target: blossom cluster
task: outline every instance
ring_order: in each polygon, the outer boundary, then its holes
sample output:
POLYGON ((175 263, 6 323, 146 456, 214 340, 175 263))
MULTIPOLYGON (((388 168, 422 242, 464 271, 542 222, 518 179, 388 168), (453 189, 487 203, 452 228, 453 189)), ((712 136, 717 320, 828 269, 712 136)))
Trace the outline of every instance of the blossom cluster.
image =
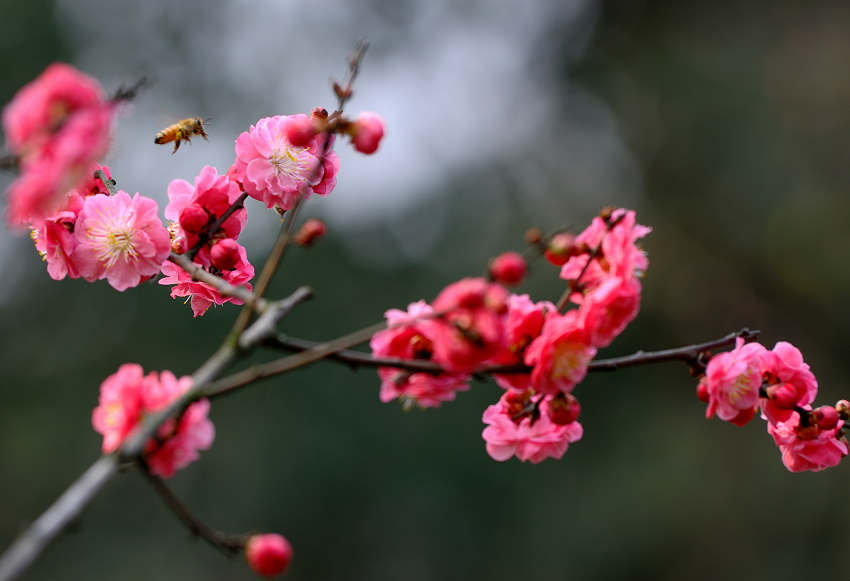
POLYGON ((743 339, 738 339, 734 350, 711 357, 698 387, 698 397, 707 404, 706 417, 716 416, 741 427, 753 419, 758 411, 767 424, 767 429, 780 449, 784 465, 792 472, 821 470, 838 464, 848 453, 848 443, 844 433, 844 421, 849 419, 850 403, 843 399, 834 406, 811 407, 819 390, 817 380, 797 348, 787 342, 778 342, 771 351, 757 342, 745 343, 743 339))
MULTIPOLYGON (((609 345, 638 313, 641 289, 639 279, 649 262, 637 243, 650 229, 636 223, 634 211, 618 209, 599 216, 573 242, 560 263, 561 277, 569 280, 569 297, 578 307, 562 314, 556 305, 546 301, 535 302, 526 294, 510 294, 501 284, 480 278, 463 279, 446 287, 431 304, 421 301, 409 305, 406 312, 393 309, 386 313, 388 328, 374 335, 370 345, 375 356, 434 362, 441 372, 410 371, 389 366, 379 368, 382 402, 397 398, 422 407, 433 407, 454 399, 456 392, 467 389, 471 373, 490 372, 505 392, 498 403, 486 409, 482 418, 488 426, 483 433, 489 454, 496 460, 506 460, 513 456, 536 463, 548 457, 561 458, 569 445, 582 437, 582 427, 577 421, 580 405, 571 391, 584 377, 597 349, 609 345)), ((526 271, 520 255, 509 253, 494 260, 490 269, 493 280, 517 285, 526 271)))
POLYGON ((49 66, 40 76, 22 88, 4 109, 2 117, 7 149, 16 156, 22 172, 9 188, 8 222, 15 227, 29 224, 39 227, 45 219, 63 211, 67 207, 69 192, 85 190, 85 185, 97 167, 96 162, 108 148, 116 105, 105 98, 102 88, 96 80, 64 64, 58 63, 49 66))
MULTIPOLYGON (((93 411, 92 422, 94 429, 103 436, 102 451, 108 454, 118 449, 131 432, 147 414, 158 411, 168 406, 191 387, 191 378, 187 376, 178 379, 170 371, 154 372, 144 375, 141 365, 136 364, 124 364, 101 384, 99 404, 93 411)), ((207 417, 210 405, 208 400, 202 399, 189 405, 180 418, 168 420, 159 427, 156 437, 148 441, 144 449, 144 457, 152 472, 163 477, 170 477, 178 470, 197 459, 199 450, 210 448, 215 436, 214 426, 207 417)))

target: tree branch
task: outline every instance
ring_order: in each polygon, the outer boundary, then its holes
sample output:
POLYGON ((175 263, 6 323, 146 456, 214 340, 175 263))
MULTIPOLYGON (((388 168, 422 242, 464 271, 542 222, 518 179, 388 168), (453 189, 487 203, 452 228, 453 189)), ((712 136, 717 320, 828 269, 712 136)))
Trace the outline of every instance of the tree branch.
MULTIPOLYGON (((649 352, 640 351, 626 356, 593 360, 588 367, 588 371, 611 371, 627 367, 669 361, 682 361, 696 367, 705 366, 704 355, 708 350, 733 345, 738 336, 750 342, 758 336, 759 331, 744 328, 739 331, 711 341, 669 349, 649 352)), ((434 374, 451 373, 433 361, 404 359, 389 357, 376 357, 364 352, 341 349, 326 356, 351 367, 393 367, 408 371, 434 374)), ((277 334, 264 340, 263 345, 280 350, 302 352, 317 348, 321 343, 277 334)), ((514 373, 529 373, 532 368, 522 364, 515 365, 487 366, 474 370, 471 375, 482 375, 514 373)))
POLYGON ((172 252, 167 259, 179 266, 195 280, 208 284, 218 290, 222 295, 236 298, 242 301, 247 305, 251 303, 258 312, 263 312, 267 308, 268 304, 264 299, 258 297, 253 293, 244 287, 233 285, 221 278, 207 271, 184 254, 177 254, 172 252))
POLYGON ((188 529, 191 534, 204 540, 212 546, 229 556, 234 556, 243 551, 249 535, 228 533, 211 528, 194 516, 161 478, 151 473, 146 463, 140 460, 139 465, 140 471, 169 508, 175 515, 188 529))

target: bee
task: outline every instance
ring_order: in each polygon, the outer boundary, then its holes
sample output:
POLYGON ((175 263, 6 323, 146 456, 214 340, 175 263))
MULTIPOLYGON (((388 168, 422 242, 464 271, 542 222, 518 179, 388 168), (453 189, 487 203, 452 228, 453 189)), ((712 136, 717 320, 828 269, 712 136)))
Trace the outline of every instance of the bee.
POLYGON ((191 144, 191 137, 195 135, 201 135, 206 141, 208 136, 205 131, 204 120, 199 117, 193 117, 181 120, 174 124, 161 130, 156 134, 154 142, 157 144, 165 144, 174 141, 174 147, 172 154, 176 153, 183 139, 191 144))

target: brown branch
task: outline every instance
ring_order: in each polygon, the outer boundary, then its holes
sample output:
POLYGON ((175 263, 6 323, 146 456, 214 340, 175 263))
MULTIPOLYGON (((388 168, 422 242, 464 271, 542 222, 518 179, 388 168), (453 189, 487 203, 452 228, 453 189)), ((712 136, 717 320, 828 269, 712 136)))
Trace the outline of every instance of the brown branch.
MULTIPOLYGON (((317 162, 310 175, 310 179, 302 186, 294 206, 286 211, 276 242, 267 258, 255 285, 254 292, 259 299, 264 295, 276 272, 288 246, 293 237, 294 226, 298 213, 307 197, 309 185, 313 183, 323 169, 326 156, 330 152, 332 140, 330 132, 325 131, 321 149, 317 162)), ((362 41, 357 44, 353 53, 349 58, 349 75, 345 88, 341 88, 335 83, 334 88, 338 98, 338 106, 334 116, 341 115, 345 104, 352 94, 352 85, 358 74, 361 61, 368 47, 368 42, 362 41)), ((245 306, 240 313, 229 335, 229 341, 238 342, 241 335, 249 324, 256 310, 253 302, 246 301, 245 306)))
POLYGON ((0 154, 0 170, 13 171, 17 170, 20 164, 20 160, 18 156, 11 153, 5 154, 0 154))
POLYGON ((137 96, 141 89, 152 84, 152 81, 146 77, 142 77, 130 85, 121 85, 115 91, 110 98, 110 101, 117 103, 120 102, 133 100, 137 96))
MULTIPOLYGON (((682 361, 694 367, 704 367, 706 352, 720 347, 731 346, 739 336, 748 341, 754 340, 760 331, 745 329, 711 341, 669 349, 649 352, 640 351, 626 356, 593 360, 588 367, 588 371, 611 371, 627 367, 670 361, 682 361)), ((404 359, 391 357, 375 357, 365 352, 343 349, 331 353, 327 357, 352 367, 393 367, 408 371, 434 374, 452 373, 433 361, 404 359)), ((316 342, 282 335, 276 335, 263 341, 263 345, 282 350, 300 352, 308 351, 322 344, 316 342)), ((487 366, 474 370, 471 374, 480 376, 493 374, 520 373, 529 373, 532 368, 523 364, 487 366)))
POLYGON ((100 179, 107 191, 110 196, 114 196, 117 191, 117 182, 115 179, 109 178, 106 174, 102 169, 99 169, 94 172, 94 176, 96 179, 100 179))
POLYGON ((235 556, 243 551, 250 535, 228 533, 211 528, 194 516, 161 478, 151 473, 148 466, 143 460, 139 460, 140 471, 168 507, 187 528, 191 534, 204 540, 212 546, 229 556, 235 556))

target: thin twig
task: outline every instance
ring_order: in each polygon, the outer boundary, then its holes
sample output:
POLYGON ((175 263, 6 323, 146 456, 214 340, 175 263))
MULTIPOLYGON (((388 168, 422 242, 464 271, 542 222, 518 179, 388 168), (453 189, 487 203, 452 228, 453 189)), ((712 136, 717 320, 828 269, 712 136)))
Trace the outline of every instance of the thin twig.
POLYGON ((19 169, 20 160, 18 156, 9 152, 8 154, 0 154, 0 170, 13 171, 19 169))
POLYGON ((248 535, 228 533, 211 528, 194 516, 161 478, 151 473, 146 463, 140 459, 139 464, 140 471, 168 507, 187 528, 191 534, 204 540, 212 546, 229 556, 234 556, 242 552, 248 539, 248 535))
POLYGON ((130 85, 121 85, 115 91, 109 99, 113 102, 117 102, 133 100, 137 96, 141 89, 153 83, 148 77, 143 76, 130 85))

